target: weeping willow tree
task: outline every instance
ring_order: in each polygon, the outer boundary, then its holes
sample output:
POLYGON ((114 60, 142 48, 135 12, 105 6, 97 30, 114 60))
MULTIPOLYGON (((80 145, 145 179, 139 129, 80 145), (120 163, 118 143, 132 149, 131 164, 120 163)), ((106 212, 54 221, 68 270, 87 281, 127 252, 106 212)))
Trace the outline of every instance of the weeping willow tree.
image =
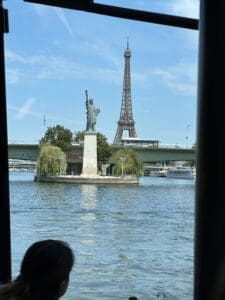
POLYGON ((67 165, 65 153, 58 147, 56 146, 48 145, 42 147, 37 162, 37 177, 51 175, 53 176, 65 174, 67 165))
POLYGON ((125 148, 126 149, 121 149, 116 152, 115 159, 115 166, 113 170, 113 175, 117 176, 132 175, 139 176, 137 177, 142 176, 143 170, 143 163, 136 152, 134 150, 125 148))

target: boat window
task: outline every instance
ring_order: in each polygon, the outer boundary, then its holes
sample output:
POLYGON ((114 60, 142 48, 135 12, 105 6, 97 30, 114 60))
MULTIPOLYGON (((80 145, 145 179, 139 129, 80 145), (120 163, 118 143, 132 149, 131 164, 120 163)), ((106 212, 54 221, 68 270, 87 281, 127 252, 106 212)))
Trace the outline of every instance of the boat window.
MULTIPOLYGON (((194 158, 196 138, 197 59, 198 33, 190 30, 131 21, 13 0, 5 3, 10 13, 10 33, 6 37, 7 84, 8 97, 7 102, 10 169, 10 184, 12 217, 13 275, 18 273, 20 260, 26 248, 34 241, 47 238, 64 239, 71 244, 75 251, 78 263, 71 280, 67 298, 78 298, 109 299, 116 294, 121 298, 136 295, 141 299, 156 298, 160 294, 172 299, 190 300, 193 294, 193 260, 194 194, 195 182, 164 177, 167 167, 176 167, 174 160, 185 164, 194 158), (68 154, 68 175, 81 174, 83 140, 77 137, 77 133, 86 130, 86 90, 100 111, 97 117, 96 130, 105 136, 112 145, 120 116, 124 85, 125 52, 128 48, 131 52, 129 73, 131 77, 130 103, 138 137, 143 142, 130 144, 129 149, 135 148, 148 170, 161 171, 161 177, 142 176, 137 186, 117 186, 111 185, 42 183, 34 181, 37 156, 39 143, 49 128, 60 125, 72 132, 74 136, 74 151, 68 154), (143 141, 151 141, 151 146, 143 141)), ((176 1, 133 1, 130 8, 197 17, 197 5, 181 5, 176 1)), ((101 3, 128 7, 127 1, 97 1, 101 3)), ((175 174, 187 174, 185 170, 173 170, 175 174)))

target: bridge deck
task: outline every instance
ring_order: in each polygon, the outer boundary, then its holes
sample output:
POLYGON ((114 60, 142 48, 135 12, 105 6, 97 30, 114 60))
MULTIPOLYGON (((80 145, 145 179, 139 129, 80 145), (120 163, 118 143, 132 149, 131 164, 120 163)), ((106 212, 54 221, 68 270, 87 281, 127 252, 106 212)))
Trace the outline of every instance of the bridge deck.
MULTIPOLYGON (((169 148, 159 148, 137 147, 128 147, 137 151, 137 152, 144 163, 148 163, 160 161, 166 162, 167 161, 186 161, 195 160, 195 149, 169 148)), ((16 159, 36 161, 39 155, 40 149, 38 144, 9 144, 8 148, 9 150, 9 159, 16 159)), ((75 145, 77 146, 73 146, 73 150, 69 153, 68 157, 68 161, 72 163, 82 163, 83 146, 79 145, 79 146, 75 145)), ((110 163, 114 163, 115 159, 115 153, 121 147, 113 147, 113 154, 109 161, 110 163)))

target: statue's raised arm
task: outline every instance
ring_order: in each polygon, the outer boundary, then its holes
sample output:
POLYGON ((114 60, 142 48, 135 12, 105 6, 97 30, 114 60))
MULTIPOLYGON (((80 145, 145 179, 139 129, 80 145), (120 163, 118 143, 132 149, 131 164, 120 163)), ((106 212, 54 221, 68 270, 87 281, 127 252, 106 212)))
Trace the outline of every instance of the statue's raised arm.
POLYGON ((93 99, 88 99, 88 92, 87 90, 85 91, 86 97, 86 106, 87 112, 86 110, 87 116, 86 131, 96 132, 95 131, 97 130, 95 129, 96 123, 96 118, 98 114, 100 111, 100 109, 96 108, 95 107, 93 103, 93 99))
POLYGON ((88 92, 89 91, 85 90, 86 100, 86 107, 88 110, 88 92))

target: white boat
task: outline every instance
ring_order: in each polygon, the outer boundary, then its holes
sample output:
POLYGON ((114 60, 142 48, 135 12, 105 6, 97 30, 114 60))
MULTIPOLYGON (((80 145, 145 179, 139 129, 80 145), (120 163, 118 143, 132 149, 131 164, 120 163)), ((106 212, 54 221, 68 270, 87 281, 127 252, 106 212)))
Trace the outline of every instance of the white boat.
POLYGON ((157 170, 151 171, 150 176, 157 177, 166 177, 167 175, 167 170, 165 169, 161 169, 157 170))
POLYGON ((185 179, 195 179, 196 173, 196 172, 195 168, 186 168, 182 167, 184 168, 178 168, 170 169, 168 170, 166 175, 168 178, 185 179))

